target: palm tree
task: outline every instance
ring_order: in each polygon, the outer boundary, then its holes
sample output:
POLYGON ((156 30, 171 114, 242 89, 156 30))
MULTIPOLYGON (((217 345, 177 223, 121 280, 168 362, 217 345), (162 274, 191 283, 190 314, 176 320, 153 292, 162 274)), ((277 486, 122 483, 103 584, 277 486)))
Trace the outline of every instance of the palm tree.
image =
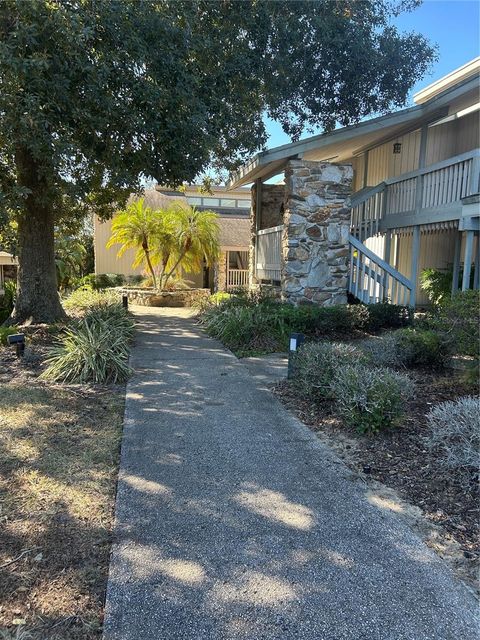
POLYGON ((189 206, 174 202, 167 210, 159 212, 169 220, 169 224, 174 230, 173 235, 169 236, 170 243, 167 261, 164 265, 162 276, 162 286, 165 287, 168 281, 180 266, 187 271, 194 272, 200 272, 205 261, 209 267, 218 259, 219 251, 219 227, 217 221, 218 215, 211 211, 201 211, 189 206))
POLYGON ((132 248, 136 250, 135 258, 132 267, 137 267, 144 263, 152 278, 154 288, 158 287, 157 283, 154 265, 158 260, 158 254, 152 247, 157 245, 156 239, 162 224, 161 216, 150 208, 144 205, 144 197, 129 204, 126 210, 119 212, 112 221, 112 234, 106 245, 107 249, 116 244, 121 245, 116 257, 121 257, 127 250, 132 248))

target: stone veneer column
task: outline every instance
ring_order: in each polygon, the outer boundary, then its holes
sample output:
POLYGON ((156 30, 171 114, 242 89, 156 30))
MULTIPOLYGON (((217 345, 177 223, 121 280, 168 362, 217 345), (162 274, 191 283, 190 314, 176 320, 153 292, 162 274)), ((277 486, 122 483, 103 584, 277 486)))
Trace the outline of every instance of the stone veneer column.
POLYGON ((216 292, 223 291, 227 291, 227 255, 225 251, 221 251, 217 262, 215 266, 214 281, 214 288, 216 292))
POLYGON ((343 304, 347 302, 347 292, 349 247, 348 240, 350 221, 350 208, 347 199, 350 195, 353 172, 351 165, 344 165, 296 160, 290 160, 285 171, 285 200, 284 231, 282 245, 283 258, 282 269, 282 299, 295 304, 304 304, 315 303, 323 305, 343 304))

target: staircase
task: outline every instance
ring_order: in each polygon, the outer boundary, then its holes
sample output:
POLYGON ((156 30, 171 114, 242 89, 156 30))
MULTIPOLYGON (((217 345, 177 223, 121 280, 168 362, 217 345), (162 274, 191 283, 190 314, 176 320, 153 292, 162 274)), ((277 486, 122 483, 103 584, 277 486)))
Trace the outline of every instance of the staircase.
POLYGON ((414 285, 411 281, 370 250, 360 241, 351 234, 349 238, 350 252, 350 272, 348 289, 349 293, 364 303, 390 302, 394 304, 414 306, 414 285))

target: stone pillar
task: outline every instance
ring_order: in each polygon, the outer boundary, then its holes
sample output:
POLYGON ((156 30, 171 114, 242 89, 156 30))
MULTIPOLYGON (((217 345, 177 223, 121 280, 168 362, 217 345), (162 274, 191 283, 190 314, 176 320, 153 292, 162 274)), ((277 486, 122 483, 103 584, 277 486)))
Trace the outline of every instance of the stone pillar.
POLYGON ((227 252, 221 251, 217 262, 215 266, 214 285, 215 292, 227 290, 227 252))
POLYGON ((285 201, 284 230, 282 248, 282 299, 295 304, 317 303, 325 306, 346 303, 348 275, 350 210, 347 200, 351 192, 353 173, 351 165, 341 165, 319 162, 290 160, 285 171, 285 201))

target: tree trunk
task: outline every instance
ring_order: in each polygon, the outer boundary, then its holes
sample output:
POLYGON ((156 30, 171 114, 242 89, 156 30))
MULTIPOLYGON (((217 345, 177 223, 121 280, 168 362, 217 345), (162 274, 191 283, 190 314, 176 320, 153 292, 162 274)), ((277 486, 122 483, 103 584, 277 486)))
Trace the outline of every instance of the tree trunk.
POLYGON ((19 266, 18 270, 16 303, 11 319, 11 323, 23 323, 27 321, 35 323, 51 323, 65 319, 66 315, 61 305, 57 289, 57 280, 54 253, 54 218, 53 207, 47 195, 48 191, 45 182, 38 174, 37 166, 27 149, 18 149, 16 155, 18 183, 28 188, 30 192, 25 200, 25 207, 18 220, 18 254, 19 266))

